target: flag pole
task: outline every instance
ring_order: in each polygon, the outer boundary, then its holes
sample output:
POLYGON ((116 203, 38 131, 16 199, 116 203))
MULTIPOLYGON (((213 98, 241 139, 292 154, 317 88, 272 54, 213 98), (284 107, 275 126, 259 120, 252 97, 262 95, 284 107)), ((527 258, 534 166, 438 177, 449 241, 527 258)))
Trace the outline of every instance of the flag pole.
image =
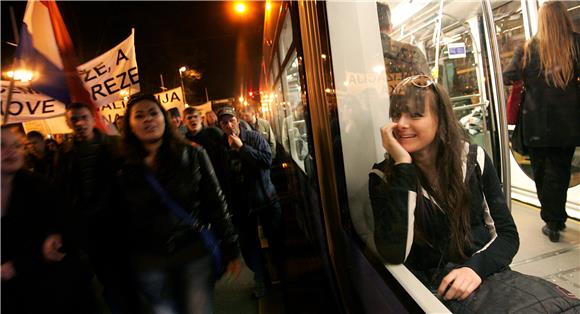
MULTIPOLYGON (((2 124, 7 124, 9 115, 10 115, 10 111, 9 111, 11 103, 14 85, 15 85, 15 66, 17 63, 16 52, 13 59, 12 68, 12 72, 13 74, 11 78, 6 101, 6 106, 3 117, 2 124)), ((18 46, 19 43, 19 35, 17 29, 15 16, 13 6, 9 6, 10 12, 15 42, 18 46)))

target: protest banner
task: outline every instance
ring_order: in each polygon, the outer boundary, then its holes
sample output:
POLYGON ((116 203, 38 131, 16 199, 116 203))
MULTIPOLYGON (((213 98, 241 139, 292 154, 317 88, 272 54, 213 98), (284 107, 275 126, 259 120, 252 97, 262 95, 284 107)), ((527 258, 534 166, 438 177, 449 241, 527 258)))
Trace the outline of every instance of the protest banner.
POLYGON ((131 35, 125 40, 107 52, 92 60, 84 64, 80 65, 77 69, 82 80, 86 90, 90 93, 91 98, 99 107, 110 104, 120 100, 129 95, 137 93, 140 89, 139 82, 139 78, 134 41, 134 31, 133 29, 131 35))
MULTIPOLYGON (((185 106, 182 96, 181 87, 173 89, 155 94, 154 94, 157 99, 162 106, 167 110, 174 108, 178 108, 179 112, 182 113, 185 106)), ((120 100, 100 107, 99 111, 104 118, 113 124, 117 118, 123 116, 125 113, 127 100, 120 100)))
MULTIPOLYGON (((16 82, 12 92, 12 98, 10 102, 9 111, 6 124, 18 123, 28 121, 56 117, 65 113, 65 104, 32 88, 28 84, 20 82, 16 82)), ((1 96, 2 106, 1 113, 4 119, 8 90, 10 85, 10 81, 1 81, 1 96)))

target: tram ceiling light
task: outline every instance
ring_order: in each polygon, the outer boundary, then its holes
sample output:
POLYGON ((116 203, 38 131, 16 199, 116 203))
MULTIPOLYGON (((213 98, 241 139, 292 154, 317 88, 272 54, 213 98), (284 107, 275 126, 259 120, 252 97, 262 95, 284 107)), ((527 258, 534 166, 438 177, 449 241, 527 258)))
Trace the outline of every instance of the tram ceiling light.
POLYGON ((395 7, 392 11, 392 27, 394 28, 401 24, 421 10, 429 3, 429 1, 422 0, 418 1, 413 1, 405 2, 401 3, 395 7))

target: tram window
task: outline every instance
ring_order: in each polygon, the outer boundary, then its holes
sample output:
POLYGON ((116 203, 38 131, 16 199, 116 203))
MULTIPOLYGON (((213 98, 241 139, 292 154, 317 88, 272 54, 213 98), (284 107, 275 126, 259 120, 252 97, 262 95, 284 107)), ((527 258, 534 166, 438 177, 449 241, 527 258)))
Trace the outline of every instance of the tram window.
POLYGON ((305 106, 301 100, 301 88, 298 70, 298 60, 295 50, 291 56, 282 74, 281 78, 284 94, 284 98, 286 102, 288 111, 282 123, 282 136, 281 141, 284 148, 290 154, 292 158, 303 171, 305 171, 304 160, 308 154, 308 140, 304 112, 305 106))
POLYGON ((292 43, 293 34, 292 31, 291 18, 290 13, 288 10, 284 20, 284 24, 282 30, 280 34, 279 49, 279 54, 281 58, 281 60, 285 60, 285 58, 292 43))

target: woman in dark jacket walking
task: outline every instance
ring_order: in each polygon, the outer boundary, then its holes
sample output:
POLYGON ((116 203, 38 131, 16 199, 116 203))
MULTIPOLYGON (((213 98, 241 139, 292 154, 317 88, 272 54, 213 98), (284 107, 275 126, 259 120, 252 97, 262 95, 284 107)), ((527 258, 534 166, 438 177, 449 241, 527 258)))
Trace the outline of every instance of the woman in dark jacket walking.
POLYGON ((184 142, 177 134, 170 122, 166 112, 153 95, 136 95, 128 102, 123 132, 124 151, 127 161, 121 172, 121 179, 128 211, 130 224, 129 228, 130 248, 138 286, 156 313, 212 313, 212 294, 217 270, 200 236, 200 228, 210 226, 221 243, 223 259, 226 271, 239 275, 240 266, 237 239, 223 195, 210 162, 204 149, 184 142), (191 223, 179 219, 169 203, 151 183, 150 178, 154 178, 173 200, 198 222, 198 226, 192 227, 191 223))
POLYGON ((526 43, 525 48, 517 48, 513 58, 503 74, 504 82, 509 85, 518 80, 523 80, 526 92, 524 101, 521 106, 522 113, 521 117, 523 125, 524 144, 528 147, 538 197, 541 204, 541 218, 547 223, 541 230, 553 242, 559 242, 559 231, 564 230, 567 217, 565 207, 568 185, 570 180, 571 162, 576 146, 580 146, 580 34, 575 32, 570 16, 562 3, 557 1, 551 1, 546 3, 539 9, 538 33, 526 43))

